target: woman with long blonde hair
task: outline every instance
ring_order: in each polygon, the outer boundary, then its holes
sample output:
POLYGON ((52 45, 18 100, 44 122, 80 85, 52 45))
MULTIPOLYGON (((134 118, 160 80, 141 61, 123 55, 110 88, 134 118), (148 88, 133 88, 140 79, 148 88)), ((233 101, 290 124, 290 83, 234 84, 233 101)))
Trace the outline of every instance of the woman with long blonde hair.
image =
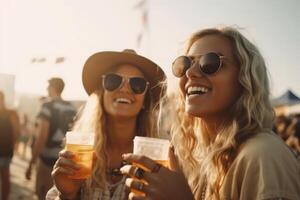
MULTIPOLYGON (((128 195, 133 199, 143 200, 148 198, 153 200, 182 199, 195 199, 199 200, 208 199, 228 199, 232 200, 243 199, 300 199, 300 167, 294 155, 281 139, 272 132, 273 112, 269 98, 270 94, 267 70, 265 62, 257 47, 241 34, 237 29, 230 27, 207 29, 194 33, 189 40, 185 55, 179 57, 174 61, 172 66, 173 74, 180 79, 180 98, 178 108, 178 122, 173 130, 172 139, 175 154, 179 165, 176 165, 174 153, 170 152, 171 171, 163 166, 155 173, 150 174, 146 171, 142 176, 148 184, 141 187, 139 182, 133 180, 126 182, 130 188, 142 188, 147 197, 137 197, 133 194, 128 195)), ((125 160, 150 168, 156 165, 151 159, 143 156, 129 154, 123 156, 125 160)), ((123 166, 122 171, 135 177, 135 166, 123 166)))
POLYGON ((73 175, 81 167, 72 161, 73 153, 66 150, 62 151, 53 169, 52 174, 55 185, 53 189, 48 192, 47 199, 73 199, 96 200, 123 200, 127 198, 125 184, 125 176, 122 175, 119 170, 123 163, 121 155, 133 151, 133 138, 136 136, 144 136, 153 137, 157 136, 157 118, 160 105, 160 98, 163 98, 165 91, 164 83, 165 79, 165 75, 160 67, 150 60, 137 54, 132 50, 127 49, 122 52, 100 52, 93 55, 87 60, 83 68, 82 81, 89 98, 85 106, 73 128, 73 132, 95 132, 95 159, 91 177, 85 180, 77 180, 69 178, 69 175, 73 175))

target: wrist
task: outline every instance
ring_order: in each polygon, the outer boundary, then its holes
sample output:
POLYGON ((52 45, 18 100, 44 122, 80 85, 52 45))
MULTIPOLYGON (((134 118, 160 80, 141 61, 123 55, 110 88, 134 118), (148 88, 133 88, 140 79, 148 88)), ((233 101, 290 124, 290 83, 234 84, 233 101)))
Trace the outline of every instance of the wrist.
POLYGON ((64 195, 60 193, 59 194, 59 199, 62 200, 79 200, 80 199, 79 196, 80 196, 78 192, 75 194, 68 195, 64 195))

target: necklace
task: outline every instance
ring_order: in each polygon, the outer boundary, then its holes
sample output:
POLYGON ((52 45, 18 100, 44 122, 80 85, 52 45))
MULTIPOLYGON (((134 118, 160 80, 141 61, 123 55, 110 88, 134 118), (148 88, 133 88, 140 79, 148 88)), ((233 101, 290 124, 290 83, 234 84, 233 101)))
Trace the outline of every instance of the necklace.
POLYGON ((119 167, 115 168, 109 168, 106 170, 106 174, 113 177, 121 176, 123 175, 120 170, 120 168, 129 163, 125 162, 127 161, 122 161, 119 167))

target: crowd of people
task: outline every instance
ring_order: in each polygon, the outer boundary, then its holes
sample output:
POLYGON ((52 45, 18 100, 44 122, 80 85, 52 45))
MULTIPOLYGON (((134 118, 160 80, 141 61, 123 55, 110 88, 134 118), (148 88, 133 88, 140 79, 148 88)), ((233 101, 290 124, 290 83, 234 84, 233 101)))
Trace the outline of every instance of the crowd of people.
POLYGON ((168 99, 166 92, 166 76, 161 67, 151 60, 130 49, 122 51, 104 51, 93 54, 86 61, 83 67, 82 82, 86 92, 89 96, 84 106, 78 112, 71 103, 62 99, 64 83, 61 78, 54 77, 49 80, 48 91, 49 96, 42 105, 36 119, 34 128, 28 129, 26 116, 22 118, 22 126, 16 112, 6 108, 4 102, 4 94, 0 92, 0 148, 1 190, 2 200, 8 200, 9 192, 9 167, 14 151, 14 144, 31 141, 32 150, 25 176, 31 180, 32 169, 36 166, 36 193, 39 200, 71 200, 75 199, 90 200, 216 200, 284 199, 291 200, 300 199, 300 164, 299 155, 300 119, 299 115, 287 117, 283 116, 275 116, 271 105, 269 83, 265 61, 258 48, 238 30, 232 27, 206 29, 193 33, 188 41, 184 54, 174 59, 172 66, 173 75, 179 79, 179 91, 168 99), (74 161, 75 153, 64 149, 64 138, 67 130, 84 133, 95 132, 93 167, 91 174, 87 179, 75 179, 71 177, 82 167, 74 161), (163 166, 145 155, 133 155, 133 140, 134 136, 155 137, 168 137, 172 145, 169 152, 169 167, 163 166), (30 132, 35 132, 34 137, 30 137, 30 132))
POLYGON ((274 127, 273 128, 274 132, 278 134, 286 143, 293 151, 296 155, 299 160, 300 158, 300 114, 294 114, 289 116, 281 115, 277 116, 275 119, 274 127))

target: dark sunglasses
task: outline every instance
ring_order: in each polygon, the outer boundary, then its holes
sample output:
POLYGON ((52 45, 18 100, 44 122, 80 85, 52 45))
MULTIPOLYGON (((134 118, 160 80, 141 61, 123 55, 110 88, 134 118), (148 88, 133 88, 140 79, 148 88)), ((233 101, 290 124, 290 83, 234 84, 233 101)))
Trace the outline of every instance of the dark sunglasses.
POLYGON ((144 78, 140 77, 123 77, 117 74, 111 73, 102 76, 103 82, 102 80, 103 88, 109 91, 113 91, 118 89, 122 87, 125 81, 129 81, 128 82, 132 91, 136 94, 141 94, 145 92, 149 84, 144 78))
POLYGON ((181 56, 175 59, 175 60, 172 65, 172 69, 173 75, 180 78, 181 77, 185 74, 188 69, 197 61, 197 67, 198 65, 200 71, 205 74, 207 75, 211 75, 215 73, 219 70, 222 65, 222 59, 225 57, 219 54, 212 52, 206 54, 197 56, 181 56))

